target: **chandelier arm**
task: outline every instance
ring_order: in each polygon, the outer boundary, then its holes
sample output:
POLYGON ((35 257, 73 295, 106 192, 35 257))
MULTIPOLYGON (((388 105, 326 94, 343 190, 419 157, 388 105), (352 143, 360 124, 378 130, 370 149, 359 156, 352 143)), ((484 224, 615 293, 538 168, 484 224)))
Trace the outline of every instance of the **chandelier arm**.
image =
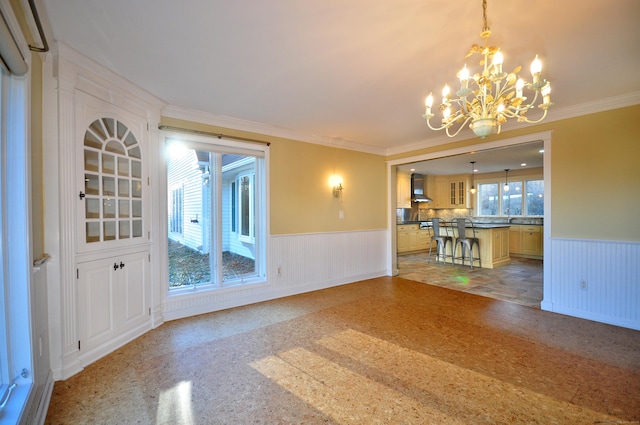
POLYGON ((446 128, 446 132, 449 138, 450 137, 454 137, 458 135, 463 128, 465 128, 468 123, 471 119, 471 117, 467 117, 464 122, 462 122, 456 131, 452 134, 450 133, 449 128, 452 126, 453 122, 447 127, 446 128))
POLYGON ((449 97, 450 90, 446 84, 443 94, 443 100, 439 108, 443 115, 440 126, 434 127, 429 120, 435 116, 431 112, 433 98, 430 93, 425 102, 427 112, 423 116, 431 130, 446 130, 448 137, 455 137, 467 124, 477 136, 484 138, 491 134, 500 133, 502 125, 510 118, 517 118, 518 122, 538 123, 546 118, 548 108, 553 105, 550 100, 550 83, 540 77, 540 65, 537 55, 535 61, 538 70, 533 73, 533 82, 528 83, 517 77, 520 67, 513 73, 503 72, 502 67, 503 56, 498 47, 489 45, 488 38, 492 34, 487 22, 487 0, 482 0, 483 16, 483 26, 481 36, 484 41, 484 46, 473 45, 467 57, 473 54, 478 54, 484 58, 481 62, 482 70, 471 77, 466 65, 457 75, 460 80, 460 89, 456 92, 457 98, 449 97), (529 119, 525 114, 536 106, 544 111, 539 119, 529 119), (535 92, 533 98, 529 103, 523 93, 524 87, 535 92), (539 97, 542 97, 540 105, 535 105, 539 97), (461 123, 457 129, 453 130, 457 123, 461 123))

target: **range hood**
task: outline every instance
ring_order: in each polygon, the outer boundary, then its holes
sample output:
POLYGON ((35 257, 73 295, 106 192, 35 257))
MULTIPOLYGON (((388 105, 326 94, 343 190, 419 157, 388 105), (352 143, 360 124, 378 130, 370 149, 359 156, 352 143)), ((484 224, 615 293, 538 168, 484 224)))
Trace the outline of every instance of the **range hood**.
POLYGON ((411 178, 411 202, 432 202, 432 199, 425 195, 425 177, 421 174, 412 173, 411 178))

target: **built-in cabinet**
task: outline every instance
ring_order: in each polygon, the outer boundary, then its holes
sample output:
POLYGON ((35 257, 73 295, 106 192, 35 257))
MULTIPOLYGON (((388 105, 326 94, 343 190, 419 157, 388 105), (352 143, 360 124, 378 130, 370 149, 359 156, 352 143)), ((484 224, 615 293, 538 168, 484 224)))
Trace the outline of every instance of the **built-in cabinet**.
POLYGON ((509 245, 510 253, 514 255, 541 259, 543 255, 543 245, 542 240, 543 230, 543 226, 535 225, 512 225, 509 234, 509 245))
POLYGON ((99 259, 79 262, 77 268, 78 290, 78 325, 79 347, 83 357, 100 357, 105 348, 112 348, 137 336, 141 329, 145 329, 150 316, 148 287, 149 263, 149 254, 147 250, 123 254, 99 259))
POLYGON ((93 97, 78 93, 75 98, 80 118, 78 125, 85 124, 84 128, 77 131, 79 137, 76 144, 77 174, 77 195, 76 202, 78 222, 77 233, 76 271, 78 302, 78 320, 77 324, 79 357, 82 363, 88 364, 144 332, 150 327, 150 285, 149 272, 150 252, 147 225, 149 215, 148 210, 146 120, 93 97))
POLYGON ((411 208, 411 177, 409 173, 399 172, 397 174, 397 199, 396 208, 411 208))
POLYGON ((429 249, 429 244, 431 240, 431 232, 427 229, 420 229, 418 224, 405 224, 396 226, 397 234, 397 252, 402 253, 425 250, 429 249))
POLYGON ((57 262, 57 273, 52 277, 48 291, 58 298, 55 309, 49 312, 50 325, 60 333, 51 344, 51 365, 57 379, 66 379, 98 359, 162 322, 160 296, 153 297, 151 283, 159 272, 152 266, 158 240, 151 232, 152 220, 149 167, 161 157, 157 154, 156 135, 161 111, 165 103, 90 62, 65 46, 59 45, 56 60, 43 62, 43 102, 57 119, 57 123, 46 123, 49 136, 44 146, 47 157, 44 167, 44 195, 48 210, 45 215, 45 227, 57 230, 45 242, 45 248, 57 262))
POLYGON ((508 228, 500 228, 491 230, 492 246, 492 262, 495 264, 510 259, 509 250, 509 232, 508 228))
POLYGON ((435 176, 434 180, 434 184, 435 189, 432 195, 433 202, 429 207, 436 208, 471 208, 471 198, 468 192, 469 184, 469 177, 465 175, 447 175, 445 176, 435 176))

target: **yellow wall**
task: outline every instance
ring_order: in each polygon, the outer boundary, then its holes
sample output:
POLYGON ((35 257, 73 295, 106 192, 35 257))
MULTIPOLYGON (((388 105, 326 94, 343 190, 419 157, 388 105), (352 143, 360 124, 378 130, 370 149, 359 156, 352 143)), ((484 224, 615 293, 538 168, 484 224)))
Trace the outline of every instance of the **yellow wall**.
POLYGON ((383 156, 330 147, 275 137, 256 134, 163 117, 160 124, 175 127, 223 134, 233 137, 248 138, 270 142, 270 204, 271 234, 288 234, 364 230, 385 228, 387 219, 386 166, 383 156), (340 175, 343 180, 344 191, 341 201, 333 197, 329 179, 334 174, 340 175), (339 218, 339 211, 344 211, 344 219, 339 218))
POLYGON ((640 104, 624 108, 522 128, 485 139, 471 139, 387 158, 394 159, 466 146, 472 150, 473 145, 488 141, 508 138, 552 130, 551 176, 552 206, 551 211, 552 237, 561 237, 606 240, 640 241, 640 138, 635 124, 640 116, 640 104))

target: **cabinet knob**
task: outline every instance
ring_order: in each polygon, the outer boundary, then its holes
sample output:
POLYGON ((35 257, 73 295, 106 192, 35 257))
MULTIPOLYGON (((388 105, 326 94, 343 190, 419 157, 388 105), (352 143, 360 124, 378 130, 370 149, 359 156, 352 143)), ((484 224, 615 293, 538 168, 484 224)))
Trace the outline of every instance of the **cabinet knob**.
POLYGON ((114 270, 118 270, 119 267, 117 263, 114 263, 114 267, 113 265, 114 270))
POLYGON ((81 199, 82 201, 85 197, 86 196, 84 192, 80 191, 79 194, 80 201, 81 199))
POLYGON ((119 265, 120 269, 121 269, 126 265, 121 261, 119 265))

